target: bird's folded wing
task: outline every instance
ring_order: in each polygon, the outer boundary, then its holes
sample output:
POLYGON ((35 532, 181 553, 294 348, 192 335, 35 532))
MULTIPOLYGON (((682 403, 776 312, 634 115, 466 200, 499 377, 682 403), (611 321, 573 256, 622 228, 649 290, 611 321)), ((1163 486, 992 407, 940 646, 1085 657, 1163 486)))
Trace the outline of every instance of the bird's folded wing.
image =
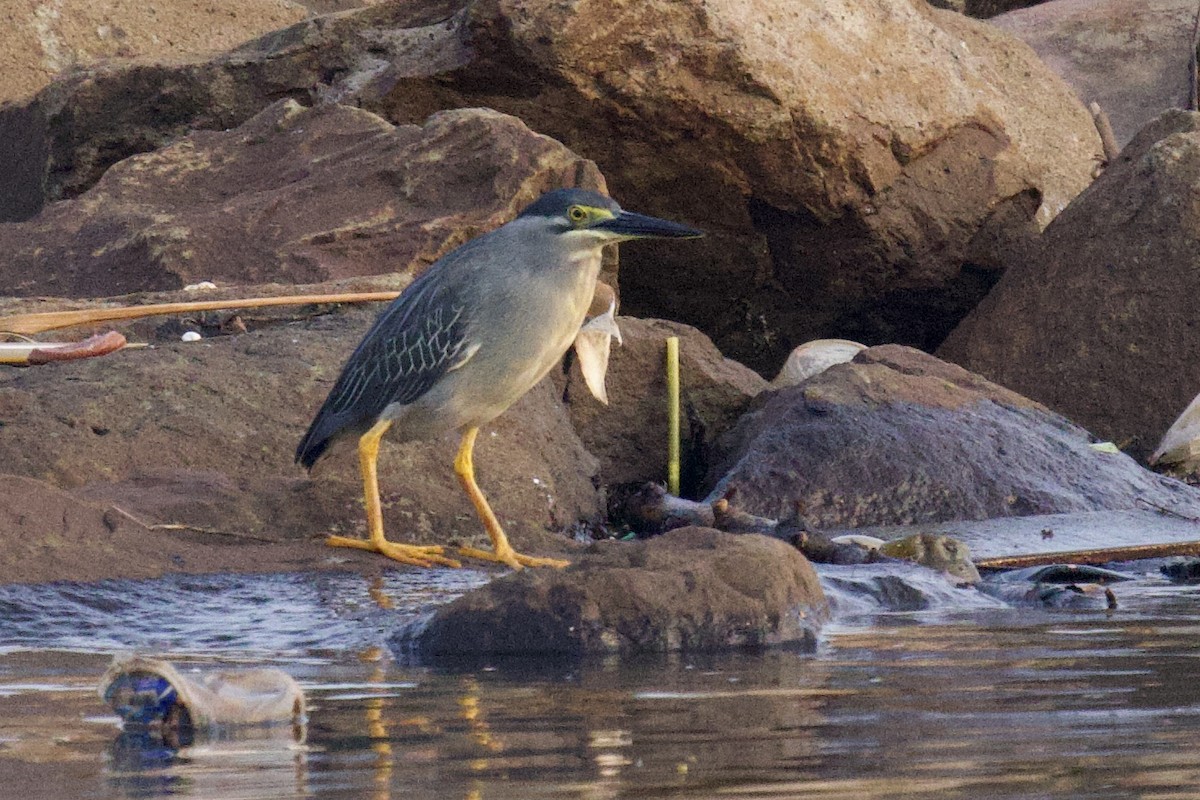
POLYGON ((467 340, 467 307, 451 292, 439 286, 414 284, 383 314, 352 355, 327 402, 331 413, 342 414, 352 409, 364 410, 375 416, 391 403, 408 404, 420 397, 443 375, 462 366, 478 348, 479 344, 467 340))

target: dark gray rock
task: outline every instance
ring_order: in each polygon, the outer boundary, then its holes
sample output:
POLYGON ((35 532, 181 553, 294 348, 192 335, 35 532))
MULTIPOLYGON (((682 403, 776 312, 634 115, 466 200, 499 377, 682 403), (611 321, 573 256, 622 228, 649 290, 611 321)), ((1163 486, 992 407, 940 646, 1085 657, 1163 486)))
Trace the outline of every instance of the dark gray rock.
POLYGON ((567 570, 527 570, 502 577, 436 610, 430 619, 413 622, 396 637, 397 648, 414 650, 419 657, 616 653, 718 650, 783 645, 808 649, 827 614, 827 603, 811 565, 798 551, 782 542, 759 535, 736 535, 693 526, 644 541, 596 543, 567 570))
POLYGON ((800 521, 819 528, 855 527, 1141 507, 1144 502, 1190 516, 1200 515, 1200 490, 1145 470, 1125 454, 1096 451, 1088 432, 1030 400, 932 356, 898 345, 867 349, 848 364, 837 365, 801 385, 761 396, 761 404, 721 441, 725 451, 712 475, 712 500, 732 492, 732 500, 743 512, 783 519, 799 512, 800 521))

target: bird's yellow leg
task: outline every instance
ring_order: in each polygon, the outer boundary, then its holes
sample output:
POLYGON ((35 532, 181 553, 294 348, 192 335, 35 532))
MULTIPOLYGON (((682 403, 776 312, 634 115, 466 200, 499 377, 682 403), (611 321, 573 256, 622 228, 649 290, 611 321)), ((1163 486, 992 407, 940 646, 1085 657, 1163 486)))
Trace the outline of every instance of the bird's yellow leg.
POLYGON ((369 539, 365 540, 339 536, 327 537, 327 545, 357 548, 378 552, 394 560, 427 568, 437 564, 454 567, 461 567, 459 562, 441 555, 443 548, 439 546, 420 546, 403 544, 387 541, 384 536, 380 496, 378 487, 377 462, 380 441, 392 423, 387 419, 377 424, 359 438, 359 459, 364 488, 364 498, 368 523, 369 539))
POLYGON ((473 462, 473 447, 479 429, 473 427, 464 431, 455 463, 455 471, 464 489, 470 498, 492 542, 493 550, 489 551, 461 546, 458 551, 462 556, 504 563, 516 570, 526 566, 535 567, 546 566, 562 568, 569 565, 568 561, 556 559, 530 557, 516 552, 511 546, 500 524, 475 480, 473 462))

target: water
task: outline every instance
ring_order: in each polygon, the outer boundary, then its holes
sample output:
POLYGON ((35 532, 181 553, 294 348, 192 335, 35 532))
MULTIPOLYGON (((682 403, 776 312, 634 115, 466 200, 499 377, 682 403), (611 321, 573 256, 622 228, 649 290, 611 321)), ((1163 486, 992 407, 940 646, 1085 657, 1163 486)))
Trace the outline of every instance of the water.
MULTIPOLYGON (((1116 588, 1121 605, 1112 612, 1013 609, 971 592, 948 590, 928 576, 928 609, 888 613, 839 589, 840 616, 826 630, 816 654, 767 653, 599 660, 577 665, 533 662, 436 669, 397 662, 382 645, 400 617, 463 592, 484 579, 478 572, 412 571, 373 581, 354 575, 226 576, 80 586, 0 587, 0 797, 31 798, 578 798, 1193 798, 1200 794, 1200 684, 1197 680, 1200 588, 1170 586, 1149 571, 1116 588), (304 684, 312 705, 306 733, 297 741, 290 728, 204 740, 176 751, 123 733, 94 690, 111 653, 134 648, 197 667, 255 664, 283 667, 304 684)), ((860 574, 843 567, 826 575, 852 581, 860 574)))

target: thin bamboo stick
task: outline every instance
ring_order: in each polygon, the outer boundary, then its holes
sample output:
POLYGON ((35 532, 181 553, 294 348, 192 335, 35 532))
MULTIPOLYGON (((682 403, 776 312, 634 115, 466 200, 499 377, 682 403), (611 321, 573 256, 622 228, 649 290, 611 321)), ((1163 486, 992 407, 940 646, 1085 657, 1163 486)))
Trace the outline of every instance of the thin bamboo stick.
POLYGON ((400 294, 396 291, 381 291, 317 295, 289 295, 285 296, 184 302, 32 313, 0 317, 0 332, 30 335, 61 328, 119 320, 137 319, 150 316, 243 308, 252 308, 288 305, 390 301, 400 294))
POLYGON ((668 452, 667 477, 668 491, 672 494, 678 496, 680 491, 680 392, 679 369, 679 337, 669 337, 666 341, 667 399, 668 433, 668 452))
POLYGON ((1097 565, 1111 562, 1179 556, 1200 556, 1200 541, 1185 542, 1161 543, 1036 554, 992 557, 973 560, 976 566, 985 569, 1012 569, 1066 563, 1097 565))

